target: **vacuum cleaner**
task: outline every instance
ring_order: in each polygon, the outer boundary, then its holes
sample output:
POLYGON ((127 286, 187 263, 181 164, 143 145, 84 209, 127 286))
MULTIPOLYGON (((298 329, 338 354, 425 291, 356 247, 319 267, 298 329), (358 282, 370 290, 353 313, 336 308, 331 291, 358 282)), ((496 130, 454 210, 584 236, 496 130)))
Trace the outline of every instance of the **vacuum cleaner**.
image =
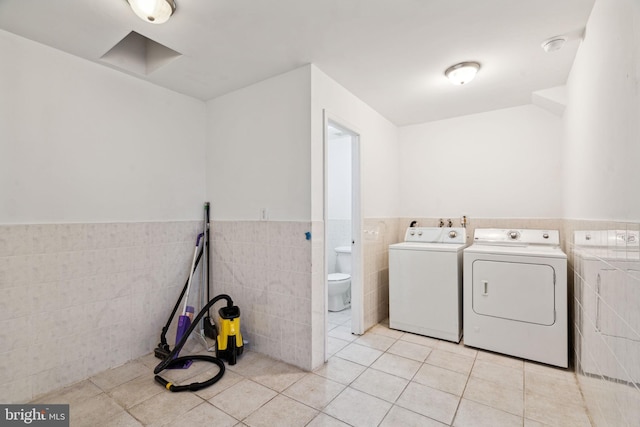
MULTIPOLYGON (((215 297, 208 302, 197 315, 184 332, 175 346, 159 364, 154 369, 155 381, 163 386, 168 390, 173 392, 190 391, 196 391, 212 385, 221 379, 225 371, 225 367, 224 363, 220 358, 207 355, 200 355, 178 356, 185 343, 200 321, 208 312, 209 308, 219 301, 223 299, 227 301, 227 309, 231 310, 238 309, 233 303, 232 299, 227 294, 222 294, 215 297), (196 382, 186 385, 177 385, 163 378, 158 374, 164 370, 176 367, 183 367, 187 364, 191 364, 194 360, 204 361, 213 363, 219 367, 218 373, 208 380, 201 382, 196 382)), ((155 355, 158 356, 157 350, 155 355)))
MULTIPOLYGON (((199 234, 197 238, 188 279, 166 324, 162 329, 160 342, 154 351, 155 356, 163 360, 154 368, 155 380, 169 390, 173 392, 188 391, 196 391, 214 384, 224 376, 225 366, 221 359, 227 360, 230 365, 234 365, 238 355, 242 354, 243 348, 243 343, 240 331, 240 310, 228 295, 224 294, 219 295, 209 300, 197 315, 193 318, 194 307, 188 305, 188 298, 194 273, 205 250, 208 256, 209 242, 208 220, 205 241, 201 246, 200 242, 206 233, 199 234), (207 381, 193 383, 186 385, 177 385, 157 375, 165 369, 187 369, 196 360, 205 361, 216 364, 219 368, 219 372, 207 381), (217 340, 216 357, 205 355, 179 356, 180 352, 191 334, 206 315, 203 325, 203 332, 208 336, 217 340), (175 347, 171 350, 166 339, 166 334, 177 311, 184 298, 182 314, 178 317, 175 347), (220 300, 225 300, 227 304, 219 310, 222 334, 218 335, 216 326, 209 318, 209 313, 212 306, 220 300)), ((208 219, 208 202, 205 206, 207 221, 208 219)), ((207 289, 210 283, 207 277, 207 289)), ((209 298, 209 288, 206 296, 209 298)))

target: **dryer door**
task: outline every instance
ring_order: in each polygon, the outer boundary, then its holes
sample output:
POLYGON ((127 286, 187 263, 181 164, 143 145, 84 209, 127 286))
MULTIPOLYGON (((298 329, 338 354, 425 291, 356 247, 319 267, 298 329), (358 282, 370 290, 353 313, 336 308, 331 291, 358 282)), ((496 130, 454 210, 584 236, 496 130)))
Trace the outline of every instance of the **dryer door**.
POLYGON ((479 260, 474 260, 472 268, 472 306, 475 313, 482 315, 548 326, 555 324, 555 271, 550 265, 542 264, 479 260))

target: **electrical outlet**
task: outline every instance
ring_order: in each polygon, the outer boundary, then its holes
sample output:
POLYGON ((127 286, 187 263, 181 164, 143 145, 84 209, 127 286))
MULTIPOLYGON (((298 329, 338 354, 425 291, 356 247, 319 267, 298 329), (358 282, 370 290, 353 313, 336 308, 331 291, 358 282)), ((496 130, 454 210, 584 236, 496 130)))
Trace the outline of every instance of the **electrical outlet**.
POLYGON ((264 221, 268 220, 268 209, 266 208, 261 208, 260 213, 260 220, 264 221))

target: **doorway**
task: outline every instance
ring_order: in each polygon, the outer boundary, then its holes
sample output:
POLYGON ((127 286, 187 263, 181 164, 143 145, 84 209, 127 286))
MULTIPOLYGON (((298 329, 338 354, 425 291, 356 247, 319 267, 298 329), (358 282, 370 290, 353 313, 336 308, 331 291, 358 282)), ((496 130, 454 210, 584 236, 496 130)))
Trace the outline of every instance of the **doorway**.
POLYGON ((327 299, 325 360, 355 339, 354 335, 363 334, 363 304, 361 224, 360 187, 360 153, 359 134, 344 122, 330 116, 325 119, 325 206, 324 213, 325 235, 325 294, 327 299), (343 280, 348 275, 350 281, 348 295, 340 290, 345 286, 343 280))

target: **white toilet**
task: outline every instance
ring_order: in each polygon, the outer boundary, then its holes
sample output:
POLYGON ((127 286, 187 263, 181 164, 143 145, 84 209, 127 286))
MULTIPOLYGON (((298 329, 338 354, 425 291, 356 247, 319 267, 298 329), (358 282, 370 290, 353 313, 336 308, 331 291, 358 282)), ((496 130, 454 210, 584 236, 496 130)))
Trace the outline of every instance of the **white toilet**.
POLYGON ((334 312, 343 310, 350 307, 351 297, 351 246, 340 246, 335 248, 336 256, 336 262, 337 272, 328 275, 328 310, 334 312))

